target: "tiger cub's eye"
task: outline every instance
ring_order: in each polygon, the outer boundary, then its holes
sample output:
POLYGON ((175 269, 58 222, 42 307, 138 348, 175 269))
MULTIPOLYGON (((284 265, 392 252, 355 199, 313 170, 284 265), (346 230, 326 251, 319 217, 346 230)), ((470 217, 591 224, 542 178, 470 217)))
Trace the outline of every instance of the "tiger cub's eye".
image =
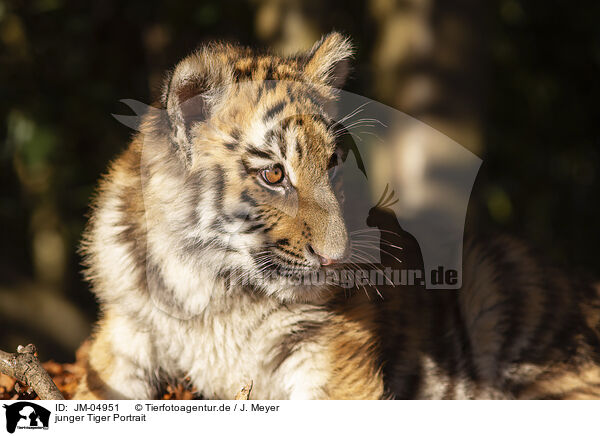
POLYGON ((265 169, 261 171, 261 175, 265 182, 271 185, 277 184, 281 182, 284 178, 284 174, 283 169, 279 166, 273 166, 275 167, 265 169))

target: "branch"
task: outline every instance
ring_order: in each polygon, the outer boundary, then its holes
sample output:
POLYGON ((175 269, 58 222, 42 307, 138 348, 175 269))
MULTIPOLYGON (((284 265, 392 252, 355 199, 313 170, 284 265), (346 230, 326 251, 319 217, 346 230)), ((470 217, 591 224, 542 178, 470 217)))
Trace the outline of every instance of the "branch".
POLYGON ((31 387, 42 400, 63 400, 64 398, 49 375, 43 368, 35 355, 36 349, 32 343, 24 347, 20 345, 17 349, 17 353, 13 354, 0 350, 0 372, 18 380, 22 383, 31 387))
POLYGON ((253 381, 251 381, 243 387, 236 395, 234 399, 237 400, 248 400, 253 386, 253 381))

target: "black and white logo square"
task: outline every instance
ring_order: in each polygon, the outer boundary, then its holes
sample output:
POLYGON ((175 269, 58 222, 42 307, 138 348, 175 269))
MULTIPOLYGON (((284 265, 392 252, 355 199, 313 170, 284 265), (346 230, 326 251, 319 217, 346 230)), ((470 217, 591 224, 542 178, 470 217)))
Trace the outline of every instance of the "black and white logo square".
POLYGON ((9 405, 2 405, 5 409, 6 425, 6 429, 10 434, 14 433, 16 429, 48 429, 51 412, 40 405, 32 402, 20 401, 9 405))

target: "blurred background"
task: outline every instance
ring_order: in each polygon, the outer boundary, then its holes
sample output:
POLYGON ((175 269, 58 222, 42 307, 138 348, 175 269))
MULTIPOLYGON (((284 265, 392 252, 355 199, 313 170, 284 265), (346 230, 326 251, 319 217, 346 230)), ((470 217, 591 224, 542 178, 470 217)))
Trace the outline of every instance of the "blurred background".
POLYGON ((111 113, 131 113, 118 100, 130 98, 149 103, 157 99, 164 71, 204 41, 219 39, 255 46, 272 47, 286 54, 308 48, 324 33, 335 29, 350 35, 357 48, 355 68, 346 89, 384 103, 431 125, 484 159, 474 187, 468 214, 468 226, 481 233, 507 232, 525 239, 551 260, 575 274, 590 273, 596 277, 599 269, 600 159, 599 106, 600 98, 600 3, 529 0, 448 0, 286 1, 280 0, 171 2, 106 0, 90 3, 63 0, 0 1, 0 348, 13 351, 17 344, 37 343, 42 359, 72 360, 75 348, 89 333, 98 308, 81 275, 77 248, 93 188, 109 162, 127 143, 133 132, 113 119, 111 113))

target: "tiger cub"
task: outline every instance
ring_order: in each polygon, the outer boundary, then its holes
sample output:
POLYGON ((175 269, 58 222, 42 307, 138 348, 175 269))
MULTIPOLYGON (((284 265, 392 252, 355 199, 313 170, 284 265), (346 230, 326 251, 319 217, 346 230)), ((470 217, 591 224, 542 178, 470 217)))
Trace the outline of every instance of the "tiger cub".
MULTIPOLYGON (((188 377, 200 396, 207 399, 229 399, 250 381, 252 399, 506 398, 590 398, 600 396, 600 297, 590 286, 574 285, 540 267, 522 247, 510 241, 494 241, 483 247, 473 246, 466 254, 462 290, 437 292, 411 287, 376 298, 361 292, 344 292, 331 285, 290 284, 290 277, 336 268, 349 256, 351 244, 341 210, 341 196, 329 176, 340 157, 330 110, 337 97, 334 88, 342 85, 353 50, 349 41, 337 32, 322 38, 310 51, 289 58, 224 44, 208 44, 181 61, 166 80, 159 110, 149 110, 129 148, 114 161, 100 185, 83 243, 87 276, 102 308, 76 399, 148 399, 157 397, 164 381, 188 377)), ((399 234, 381 231, 382 238, 399 234)), ((372 211, 385 218, 387 210, 372 211)))

